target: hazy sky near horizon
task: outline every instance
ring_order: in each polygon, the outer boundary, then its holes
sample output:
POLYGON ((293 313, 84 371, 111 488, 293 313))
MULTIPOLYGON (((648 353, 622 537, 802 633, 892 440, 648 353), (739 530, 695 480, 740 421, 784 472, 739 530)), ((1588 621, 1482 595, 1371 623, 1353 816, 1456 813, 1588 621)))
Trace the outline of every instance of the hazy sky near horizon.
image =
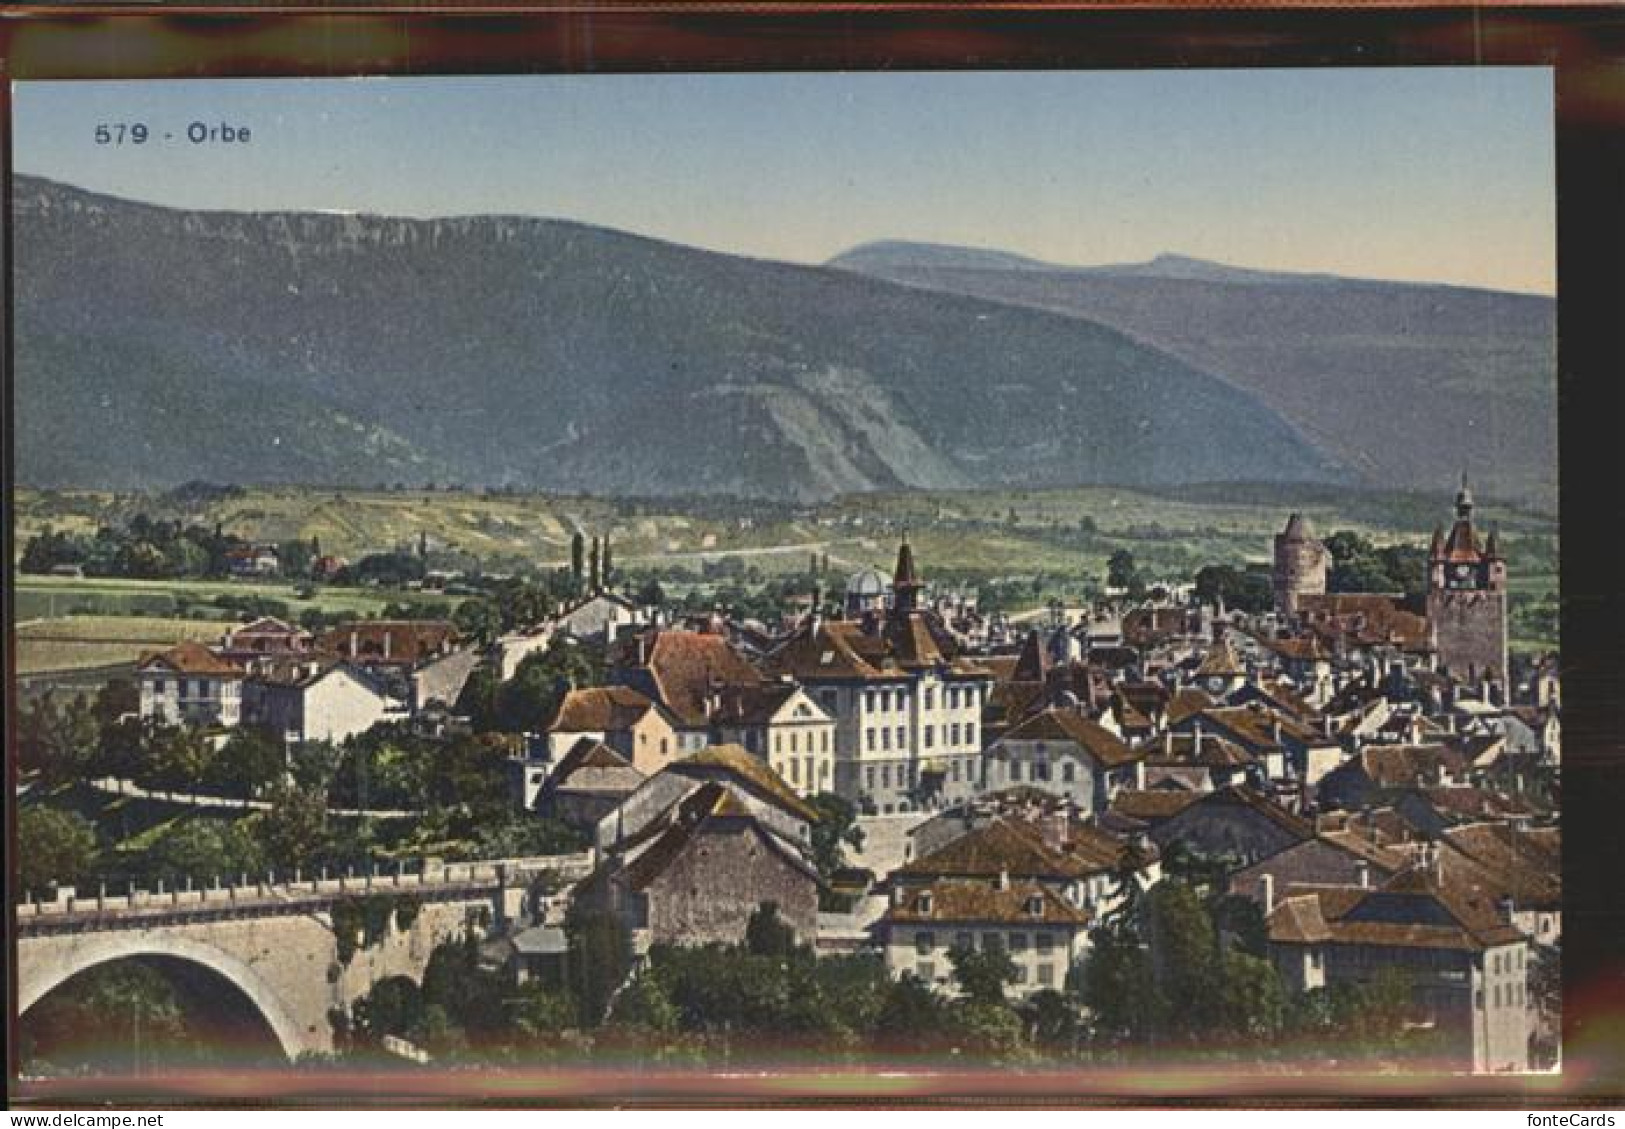
POLYGON ((732 253, 814 264, 870 239, 906 239, 997 248, 1069 265, 1132 262, 1171 252, 1252 267, 1555 292, 1555 188, 1552 74, 1547 68, 1415 68, 1405 69, 708 75, 589 75, 474 78, 211 80, 15 83, 13 106, 13 168, 121 196, 179 207, 260 210, 334 209, 413 216, 507 213, 569 218, 732 253), (250 127, 249 145, 191 145, 183 139, 190 121, 250 127), (145 146, 95 145, 97 123, 145 121, 155 134, 145 146))

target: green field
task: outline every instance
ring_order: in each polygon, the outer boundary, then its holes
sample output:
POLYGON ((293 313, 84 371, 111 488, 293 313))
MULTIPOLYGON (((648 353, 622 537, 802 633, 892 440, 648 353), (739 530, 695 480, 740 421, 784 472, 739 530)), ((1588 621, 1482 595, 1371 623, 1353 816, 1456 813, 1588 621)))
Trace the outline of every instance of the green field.
POLYGON ((18 672, 25 675, 53 671, 79 670, 135 662, 146 652, 162 649, 184 640, 212 643, 219 639, 226 624, 216 621, 113 616, 70 616, 19 623, 16 632, 18 672))

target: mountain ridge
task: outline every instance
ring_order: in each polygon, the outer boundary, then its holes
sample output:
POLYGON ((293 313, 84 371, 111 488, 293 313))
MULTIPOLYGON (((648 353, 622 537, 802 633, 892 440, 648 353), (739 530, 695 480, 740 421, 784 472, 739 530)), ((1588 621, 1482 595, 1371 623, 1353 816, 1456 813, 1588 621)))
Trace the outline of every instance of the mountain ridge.
POLYGON ((866 490, 1092 482, 1108 476, 1156 485, 1256 477, 1281 481, 1337 481, 1347 474, 1253 396, 1105 325, 965 295, 934 294, 852 272, 747 259, 568 220, 486 216, 416 219, 347 213, 190 211, 137 203, 20 175, 14 187, 17 337, 18 479, 37 485, 167 486, 190 479, 351 484, 428 480, 628 494, 707 493, 816 498, 866 490))

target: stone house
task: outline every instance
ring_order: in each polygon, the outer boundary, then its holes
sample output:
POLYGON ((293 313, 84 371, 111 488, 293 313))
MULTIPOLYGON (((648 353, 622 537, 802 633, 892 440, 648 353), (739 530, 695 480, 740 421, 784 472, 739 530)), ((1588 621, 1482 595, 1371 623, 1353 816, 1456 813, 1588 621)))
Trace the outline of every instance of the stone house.
POLYGON ((183 642, 164 651, 146 654, 137 664, 140 716, 171 724, 228 728, 238 725, 242 715, 245 668, 199 643, 183 642))
POLYGON ((801 943, 816 943, 819 877, 798 846, 764 825, 730 785, 709 780, 691 791, 608 853, 604 862, 575 888, 574 897, 581 905, 614 913, 631 933, 633 952, 643 952, 653 945, 742 944, 751 915, 770 902, 801 943))

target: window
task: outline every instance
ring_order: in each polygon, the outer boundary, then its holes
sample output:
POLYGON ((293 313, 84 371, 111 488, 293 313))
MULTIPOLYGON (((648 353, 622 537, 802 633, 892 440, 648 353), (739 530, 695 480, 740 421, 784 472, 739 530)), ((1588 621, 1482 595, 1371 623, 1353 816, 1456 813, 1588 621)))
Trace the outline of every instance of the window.
POLYGON ((815 780, 814 759, 810 756, 804 757, 805 773, 806 779, 808 784, 812 784, 815 780))
POLYGON ((890 690, 882 690, 880 694, 880 708, 882 712, 889 712, 892 708, 892 694, 890 690))
POLYGON ((1494 1006, 1498 1008, 1502 1006, 1503 1003, 1501 986, 1498 984, 1494 986, 1493 993, 1494 1006))
POLYGON ((891 774, 889 764, 881 767, 881 784, 883 788, 889 788, 891 785, 891 774))
POLYGON ((959 731, 960 727, 956 722, 949 726, 949 744, 957 747, 960 743, 959 731))
POLYGON ((874 751, 876 747, 876 732, 874 728, 868 728, 865 732, 865 746, 868 751, 874 751))
POLYGON ((955 948, 969 950, 974 948, 974 940, 973 935, 969 932, 960 932, 955 934, 955 948))
POLYGON ((822 732, 820 744, 820 751, 825 753, 829 752, 830 742, 830 734, 827 729, 822 732))
POLYGON ((948 708, 956 710, 959 706, 959 691, 957 687, 950 687, 947 691, 948 708))
POLYGON ((926 710, 930 710, 934 708, 934 689, 927 687, 923 692, 923 705, 926 710))
POLYGON ((158 679, 154 681, 154 694, 161 695, 166 693, 166 681, 163 679, 158 679))
POLYGON ((1010 780, 1019 782, 1022 778, 1021 763, 1019 760, 1012 759, 1010 763, 1009 770, 1010 780))
POLYGON ((1035 945, 1036 951, 1040 956, 1049 954, 1053 951, 1055 938, 1050 932, 1040 932, 1035 935, 1035 945))
POLYGON ((960 763, 956 760, 950 764, 950 772, 951 780, 957 784, 960 780, 960 763))
POLYGON ((1044 910, 1044 900, 1041 894, 1035 894, 1028 897, 1025 902, 1024 909, 1027 914, 1034 917, 1042 917, 1044 910))
POLYGON ((967 723, 966 728, 966 743, 972 745, 977 744, 977 729, 975 723, 967 723))
POLYGON ((984 951, 992 950, 1001 945, 1001 936, 996 932, 988 932, 983 935, 982 939, 984 951))
POLYGON ((927 983, 933 982, 935 978, 935 970, 934 963, 929 961, 923 961, 917 963, 915 967, 915 974, 918 979, 927 983))
POLYGON ((923 727, 923 746, 928 749, 933 747, 934 741, 934 731, 933 726, 927 725, 923 727))
POLYGON ((1027 976, 1027 970, 1025 966, 1021 965, 1016 965, 1012 982, 1016 984, 1022 984, 1026 982, 1027 976))
POLYGON ((1048 761, 1037 761, 1034 766, 1034 779, 1039 780, 1048 781, 1050 778, 1050 767, 1048 761))
POLYGON ((880 732, 882 748, 888 750, 891 748, 891 729, 882 728, 880 732))
POLYGON ((907 748, 906 728, 902 726, 898 726, 895 731, 897 748, 900 750, 907 748))
POLYGON ((1009 950, 1012 954, 1025 952, 1027 948, 1027 934, 1019 932, 1013 932, 1009 934, 1008 943, 1009 950))
POLYGON ((868 791, 874 791, 876 787, 876 773, 875 768, 871 767, 866 770, 866 786, 868 791))
POLYGON ((1039 985, 1046 987, 1054 985, 1054 966, 1049 964, 1039 964, 1036 970, 1036 978, 1039 985))
POLYGON ((1061 777, 1063 782, 1070 784, 1074 782, 1075 778, 1075 766, 1073 762, 1068 761, 1063 763, 1061 777))
POLYGON ((865 691, 865 710, 872 713, 876 708, 876 694, 874 690, 865 691))
POLYGON ((793 783, 799 784, 801 780, 800 767, 800 763, 793 758, 789 761, 790 767, 790 772, 793 783))
POLYGON ((778 753, 783 751, 783 733, 773 735, 773 752, 778 753))
POLYGON ((916 954, 923 956, 930 955, 935 947, 936 943, 934 931, 916 931, 914 937, 916 954))

